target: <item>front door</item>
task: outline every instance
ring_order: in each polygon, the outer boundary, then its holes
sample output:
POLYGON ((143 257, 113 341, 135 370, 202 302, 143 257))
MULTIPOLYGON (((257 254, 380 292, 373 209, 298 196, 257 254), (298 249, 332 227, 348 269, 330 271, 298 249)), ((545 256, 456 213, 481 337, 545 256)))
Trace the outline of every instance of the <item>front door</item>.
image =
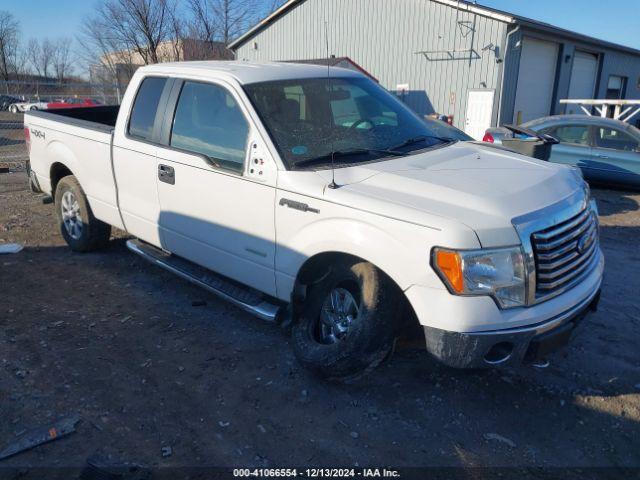
POLYGON ((640 145, 638 140, 623 130, 609 127, 593 126, 593 156, 591 164, 592 171, 591 175, 597 180, 604 182, 635 185, 640 185, 640 145))
POLYGON ((473 90, 468 92, 467 108, 464 131, 476 140, 481 141, 487 129, 491 127, 492 118, 493 116, 494 90, 473 90))
POLYGON ((166 147, 158 146, 158 192, 161 210, 159 221, 163 247, 167 250, 235 280, 275 296, 274 262, 275 250, 274 205, 275 199, 275 165, 261 142, 260 137, 249 121, 238 93, 221 84, 180 80, 171 96, 176 98, 168 109, 166 147))
POLYGON ((542 130, 542 133, 548 134, 557 139, 560 143, 553 146, 550 161, 557 163, 562 163, 580 167, 583 171, 586 179, 588 176, 588 171, 592 153, 590 143, 590 129, 589 125, 583 124, 574 124, 572 125, 562 125, 542 130))

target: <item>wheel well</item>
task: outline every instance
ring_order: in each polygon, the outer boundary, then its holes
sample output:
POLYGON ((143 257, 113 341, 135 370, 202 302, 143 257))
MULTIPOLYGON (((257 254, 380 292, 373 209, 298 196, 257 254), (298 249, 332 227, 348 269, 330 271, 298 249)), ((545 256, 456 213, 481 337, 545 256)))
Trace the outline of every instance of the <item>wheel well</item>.
POLYGON ((55 196, 55 192, 57 187, 58 182, 64 177, 70 175, 74 175, 64 164, 60 163, 54 163, 51 167, 50 172, 51 188, 51 192, 52 196, 55 196))
MULTIPOLYGON (((292 301, 294 320, 298 313, 300 305, 304 302, 306 295, 306 287, 321 280, 328 271, 328 266, 333 262, 339 258, 350 258, 364 261, 368 261, 360 257, 340 252, 323 252, 307 259, 300 269, 297 275, 292 296, 292 301)), ((402 318, 399 334, 403 341, 412 345, 416 336, 418 345, 424 340, 421 326, 413 308, 400 287, 393 278, 381 269, 383 273, 389 277, 398 290, 402 293, 403 303, 401 308, 402 318)))

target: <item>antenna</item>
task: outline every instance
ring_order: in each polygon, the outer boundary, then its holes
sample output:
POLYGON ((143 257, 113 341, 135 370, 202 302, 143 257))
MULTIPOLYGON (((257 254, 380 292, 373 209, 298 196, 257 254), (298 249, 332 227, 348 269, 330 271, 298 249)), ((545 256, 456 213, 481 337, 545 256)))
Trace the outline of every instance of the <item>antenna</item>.
POLYGON ((333 134, 333 127, 331 115, 331 87, 330 64, 329 44, 328 29, 328 21, 325 20, 325 31, 326 49, 327 71, 327 87, 328 109, 328 119, 330 136, 331 160, 332 181, 328 186, 328 188, 333 189, 339 188, 335 181, 335 173, 334 156, 335 152, 333 134))

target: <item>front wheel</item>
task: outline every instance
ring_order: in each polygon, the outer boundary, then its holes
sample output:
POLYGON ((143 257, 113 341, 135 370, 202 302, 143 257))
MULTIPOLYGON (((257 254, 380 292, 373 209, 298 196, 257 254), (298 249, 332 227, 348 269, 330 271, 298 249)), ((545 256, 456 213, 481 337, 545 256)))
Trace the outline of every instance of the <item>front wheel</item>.
POLYGON ((105 247, 109 240, 111 232, 111 226, 95 218, 83 190, 75 177, 70 175, 60 179, 55 192, 55 202, 57 216, 62 236, 71 249, 78 252, 88 252, 105 247))
POLYGON ((13 105, 12 104, 9 108, 10 113, 15 114, 19 111, 18 110, 17 106, 13 105))
POLYGON ((310 286, 306 302, 299 319, 292 331, 293 347, 297 358, 303 365, 327 379, 346 381, 356 379, 377 367, 391 353, 397 332, 398 315, 402 294, 392 280, 372 264, 358 259, 345 257, 331 264, 329 272, 319 283, 310 286))

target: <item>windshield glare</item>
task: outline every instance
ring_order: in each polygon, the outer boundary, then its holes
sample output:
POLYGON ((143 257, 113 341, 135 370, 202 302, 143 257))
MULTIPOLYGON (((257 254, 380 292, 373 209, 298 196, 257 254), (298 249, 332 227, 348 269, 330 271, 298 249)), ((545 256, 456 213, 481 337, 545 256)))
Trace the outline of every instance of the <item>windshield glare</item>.
POLYGON ((400 151, 406 153, 455 140, 466 139, 460 131, 448 126, 425 122, 395 97, 370 79, 355 77, 333 78, 320 78, 273 81, 246 85, 245 90, 269 132, 288 168, 296 168, 296 164, 305 165, 316 159, 330 163, 332 152, 358 152, 357 155, 336 156, 336 164, 371 160, 386 157, 384 150, 407 143, 400 151), (415 142, 406 142, 417 138, 423 139, 415 142))

